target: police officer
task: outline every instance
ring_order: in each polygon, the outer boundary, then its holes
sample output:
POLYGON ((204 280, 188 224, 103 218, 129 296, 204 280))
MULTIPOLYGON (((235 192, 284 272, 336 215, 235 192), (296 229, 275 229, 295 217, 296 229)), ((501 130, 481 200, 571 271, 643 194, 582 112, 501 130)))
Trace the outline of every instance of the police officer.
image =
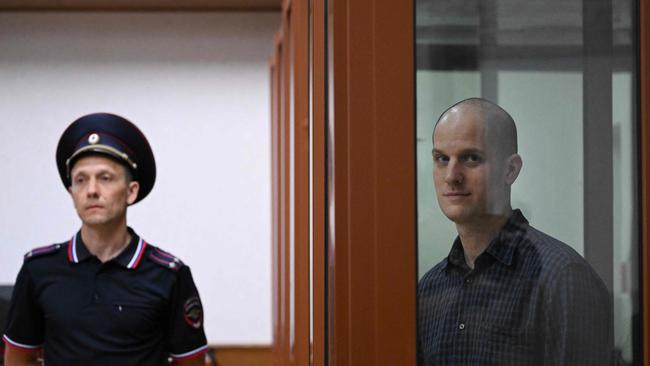
POLYGON ((65 131, 59 141, 56 157, 60 177, 69 193, 82 223, 81 228, 69 241, 34 249, 27 253, 16 281, 3 339, 6 345, 5 362, 7 366, 44 364, 49 366, 98 365, 122 366, 129 365, 167 365, 170 359, 177 365, 203 365, 203 355, 208 349, 203 328, 203 312, 200 299, 189 269, 179 259, 147 242, 128 226, 126 220, 127 207, 143 199, 153 188, 156 173, 154 157, 148 142, 138 128, 126 119, 112 114, 98 113, 84 116, 73 122, 65 131))

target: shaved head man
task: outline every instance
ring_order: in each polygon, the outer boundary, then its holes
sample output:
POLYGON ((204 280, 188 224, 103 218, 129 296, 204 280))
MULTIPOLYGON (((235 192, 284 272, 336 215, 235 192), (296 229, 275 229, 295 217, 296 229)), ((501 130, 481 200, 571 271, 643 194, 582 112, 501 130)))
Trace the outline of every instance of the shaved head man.
POLYGON ((514 120, 504 109, 486 99, 472 98, 458 102, 445 111, 437 121, 433 135, 433 177, 438 203, 443 213, 455 224, 458 234, 448 256, 425 274, 418 285, 418 365, 611 365, 611 320, 610 299, 607 289, 588 263, 569 246, 531 227, 521 212, 511 207, 511 189, 522 168, 522 159, 518 153, 516 126, 514 120))
MULTIPOLYGON (((437 123, 433 137, 434 181, 439 204, 444 214, 457 225, 459 229, 471 230, 474 236, 480 233, 491 237, 503 224, 512 211, 510 205, 510 187, 517 177, 522 166, 522 161, 517 152, 517 137, 514 122, 507 112, 490 102, 480 99, 470 99, 457 104, 444 113, 437 123)), ((485 245, 484 240, 478 239, 476 250, 469 254, 480 254, 485 245)), ((474 255, 468 263, 473 266, 474 255)))

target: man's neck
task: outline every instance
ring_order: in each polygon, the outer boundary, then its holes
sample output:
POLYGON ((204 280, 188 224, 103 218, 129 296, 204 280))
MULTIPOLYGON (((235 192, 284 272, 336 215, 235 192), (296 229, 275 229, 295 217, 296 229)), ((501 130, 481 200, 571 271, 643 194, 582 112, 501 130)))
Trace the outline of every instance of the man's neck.
POLYGON ((114 224, 92 225, 82 225, 81 232, 81 237, 89 252, 94 255, 102 262, 106 262, 117 256, 123 249, 127 247, 131 239, 131 236, 127 229, 126 221, 114 224))
POLYGON ((512 209, 507 209, 503 214, 497 215, 490 215, 475 222, 455 224, 462 244, 467 265, 473 270, 476 258, 482 254, 488 247, 490 243, 498 234, 509 218, 512 213, 512 209))

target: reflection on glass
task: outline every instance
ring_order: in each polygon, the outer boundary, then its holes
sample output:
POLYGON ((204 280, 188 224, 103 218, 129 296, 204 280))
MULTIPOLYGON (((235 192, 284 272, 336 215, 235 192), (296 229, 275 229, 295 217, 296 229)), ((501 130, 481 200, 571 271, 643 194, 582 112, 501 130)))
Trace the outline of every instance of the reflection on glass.
POLYGON ((619 363, 631 365, 640 363, 639 313, 637 252, 639 247, 636 222, 636 104, 634 22, 636 3, 631 0, 604 1, 558 0, 543 1, 523 0, 416 0, 417 98, 417 141, 419 272, 421 276, 448 255, 457 232, 455 227, 441 212, 436 200, 432 177, 431 140, 434 124, 441 113, 453 103, 466 98, 480 96, 492 100, 506 109, 518 124, 520 154, 524 157, 524 167, 512 191, 513 207, 519 208, 535 227, 569 244, 588 259, 608 285, 613 306, 614 345, 619 363), (593 141, 601 141, 610 153, 609 174, 599 177, 586 167, 592 163, 593 141), (610 222, 602 228, 594 228, 589 203, 606 199, 611 206, 610 222), (593 115, 603 104, 595 102, 600 97, 607 98, 611 115, 611 129, 599 128, 593 138, 593 115), (604 46, 606 52, 592 51, 593 39, 607 33, 612 41, 604 46), (607 61, 608 73, 593 68, 593 59, 602 58, 602 54, 612 55, 607 61), (610 238, 608 252, 586 239, 595 236, 610 238), (598 262, 598 252, 609 253, 609 263, 598 262))

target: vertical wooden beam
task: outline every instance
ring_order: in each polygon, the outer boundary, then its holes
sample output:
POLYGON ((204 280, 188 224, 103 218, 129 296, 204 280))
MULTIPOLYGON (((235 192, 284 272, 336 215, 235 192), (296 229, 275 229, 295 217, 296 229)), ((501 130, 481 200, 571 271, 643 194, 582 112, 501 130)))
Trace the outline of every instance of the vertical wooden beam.
POLYGON ((349 365, 349 341, 350 335, 346 333, 349 327, 348 285, 349 269, 347 246, 348 248, 347 202, 348 198, 347 175, 347 131, 346 126, 348 122, 347 78, 347 60, 348 56, 347 35, 347 7, 344 0, 327 0, 327 91, 328 102, 327 109, 327 196, 327 262, 328 302, 327 306, 328 322, 328 354, 329 366, 349 365))
POLYGON ((329 71, 328 172, 329 235, 328 240, 330 365, 415 365, 416 307, 416 267, 415 156, 413 3, 409 1, 371 0, 346 1, 330 0, 328 12, 329 71))
POLYGON ((284 0, 282 6, 282 17, 280 46, 276 51, 279 55, 277 78, 279 95, 277 121, 274 126, 274 141, 278 151, 274 156, 274 176, 277 183, 274 205, 278 219, 274 221, 278 239, 274 246, 274 269, 274 297, 276 325, 274 332, 274 361, 276 365, 305 366, 309 365, 310 349, 310 238, 309 204, 310 200, 309 169, 309 85, 308 64, 309 60, 308 45, 308 0, 284 0))
MULTIPOLYGON (((414 29, 414 1, 374 1, 374 23, 371 31, 374 36, 374 51, 371 56, 374 63, 375 97, 374 125, 375 133, 373 149, 376 162, 374 179, 378 185, 373 199, 375 203, 375 272, 377 307, 376 329, 377 337, 375 345, 376 363, 388 365, 416 365, 416 305, 417 271, 416 152, 414 29)), ((354 19, 364 16, 363 10, 359 10, 354 19)), ((362 131, 358 138, 363 138, 367 135, 362 131)), ((355 116, 352 123, 363 116, 355 116)))
POLYGON ((309 188, 310 163, 309 158, 309 74, 309 57, 308 0, 292 0, 289 9, 292 50, 291 54, 292 60, 291 126, 293 135, 293 153, 291 157, 293 161, 293 220, 294 239, 292 243, 294 255, 293 271, 294 275, 293 287, 294 295, 294 314, 292 347, 293 365, 302 366, 308 366, 310 349, 310 271, 309 188))
POLYGON ((291 342, 293 321, 291 307, 291 287, 292 283, 291 272, 291 224, 290 219, 291 215, 290 192, 291 181, 290 174, 290 143, 291 83, 291 61, 290 22, 287 6, 283 6, 282 21, 282 57, 280 127, 280 203, 281 207, 280 214, 280 230, 281 234, 280 251, 280 262, 281 284, 280 290, 281 302, 281 325, 282 329, 281 340, 281 366, 291 366, 291 342))
POLYGON ((286 118, 286 88, 287 82, 285 38, 286 31, 283 26, 275 37, 275 56, 274 95, 273 99, 274 106, 272 139, 273 137, 273 168, 274 190, 272 199, 274 231, 273 246, 273 335, 273 366, 286 366, 288 359, 288 328, 287 253, 286 249, 287 235, 287 211, 286 198, 287 194, 286 163, 286 130, 285 126, 286 118))
POLYGON ((280 182, 279 168, 280 162, 279 128, 280 98, 281 91, 280 87, 281 63, 280 55, 281 51, 281 35, 277 32, 274 36, 274 53, 271 63, 271 180, 272 203, 271 206, 271 225, 272 281, 272 326, 273 342, 272 353, 273 363, 275 366, 279 365, 280 349, 281 349, 280 340, 281 331, 280 316, 281 311, 280 300, 280 290, 281 286, 280 279, 280 206, 279 196, 280 182))
POLYGON ((325 0, 310 0, 310 66, 309 70, 310 78, 310 109, 312 182, 311 189, 311 221, 312 233, 311 237, 312 263, 311 291, 312 295, 311 312, 312 321, 311 348, 311 366, 326 366, 326 334, 327 330, 325 321, 326 289, 325 272, 326 274, 325 229, 326 210, 325 189, 326 174, 325 169, 325 110, 326 106, 325 87, 325 0))
POLYGON ((640 150, 640 194, 641 204, 640 221, 642 242, 641 255, 639 260, 642 271, 642 275, 640 283, 642 303, 641 310, 643 322, 642 333, 643 365, 650 366, 650 316, 650 187, 650 0, 640 0, 639 9, 639 22, 640 42, 639 65, 640 105, 640 138, 639 142, 640 150))

